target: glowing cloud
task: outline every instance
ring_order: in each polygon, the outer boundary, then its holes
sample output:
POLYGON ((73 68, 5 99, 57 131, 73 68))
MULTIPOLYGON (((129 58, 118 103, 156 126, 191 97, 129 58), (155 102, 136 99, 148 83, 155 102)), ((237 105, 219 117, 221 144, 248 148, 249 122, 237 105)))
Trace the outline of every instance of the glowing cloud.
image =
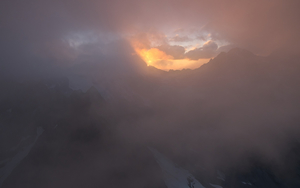
POLYGON ((173 56, 169 55, 168 56, 165 52, 158 50, 160 49, 154 48, 152 48, 148 50, 146 49, 135 49, 136 53, 146 62, 148 66, 151 65, 152 65, 157 61, 159 61, 166 60, 166 61, 174 59, 173 56))
POLYGON ((194 69, 199 67, 203 64, 207 63, 209 60, 209 58, 197 59, 191 59, 185 56, 186 52, 182 46, 170 46, 169 44, 165 44, 160 46, 151 46, 151 41, 139 38, 135 38, 130 40, 130 42, 137 55, 142 59, 143 59, 148 66, 152 66, 162 70, 171 70, 194 69), (181 48, 184 50, 177 50, 181 48))

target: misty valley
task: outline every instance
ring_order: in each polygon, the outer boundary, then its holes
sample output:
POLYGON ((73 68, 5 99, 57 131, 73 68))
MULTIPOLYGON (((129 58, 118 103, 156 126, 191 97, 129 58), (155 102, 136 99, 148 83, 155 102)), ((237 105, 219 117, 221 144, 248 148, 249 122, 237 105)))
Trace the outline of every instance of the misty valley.
POLYGON ((132 188, 138 187, 165 188, 231 188, 300 187, 300 115, 300 55, 284 52, 274 52, 267 56, 259 56, 240 48, 234 48, 226 52, 222 52, 205 64, 194 70, 187 69, 164 71, 145 64, 139 57, 131 56, 128 61, 138 63, 125 66, 115 66, 114 62, 124 60, 112 56, 102 60, 101 64, 90 61, 59 68, 49 65, 45 68, 30 58, 21 73, 13 74, 14 68, 7 66, 0 79, 1 90, 0 99, 0 188, 13 188, 17 187, 28 188, 60 187, 67 188, 119 187, 132 188))

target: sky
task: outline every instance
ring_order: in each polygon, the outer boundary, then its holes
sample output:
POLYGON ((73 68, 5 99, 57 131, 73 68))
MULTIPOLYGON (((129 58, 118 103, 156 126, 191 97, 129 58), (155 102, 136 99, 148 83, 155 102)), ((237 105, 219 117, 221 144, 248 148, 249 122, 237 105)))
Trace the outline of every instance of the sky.
POLYGON ((267 55, 274 51, 283 50, 297 52, 300 39, 299 34, 300 29, 299 22, 300 14, 297 9, 300 5, 300 1, 294 0, 173 0, 84 0, 50 0, 41 1, 35 0, 26 1, 16 0, 11 1, 5 0, 0 3, 0 17, 1 27, 0 36, 2 56, 11 57, 15 54, 19 56, 36 57, 53 61, 59 64, 71 63, 83 55, 91 54, 120 56, 125 55, 138 56, 147 64, 163 70, 189 68, 194 69, 207 62, 221 52, 236 47, 246 49, 258 55, 267 55), (121 40, 124 49, 113 50, 119 47, 121 40))

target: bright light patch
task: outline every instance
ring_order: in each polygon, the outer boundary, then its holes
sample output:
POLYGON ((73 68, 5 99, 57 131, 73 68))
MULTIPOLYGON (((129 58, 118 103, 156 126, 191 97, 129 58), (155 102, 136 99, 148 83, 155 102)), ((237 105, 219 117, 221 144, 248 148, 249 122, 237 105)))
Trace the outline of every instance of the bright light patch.
MULTIPOLYGON (((176 59, 171 55, 169 55, 157 48, 158 47, 147 48, 147 46, 140 42, 136 40, 132 40, 131 43, 137 55, 142 59, 143 59, 147 66, 152 66, 162 70, 167 70, 165 71, 172 70, 193 69, 197 68, 206 63, 210 60, 208 59, 191 60, 187 58, 177 59, 176 59)), ((188 49, 194 49, 197 47, 193 46, 188 49)))
POLYGON ((148 66, 155 64, 155 62, 164 60, 169 61, 167 60, 172 60, 173 58, 172 56, 168 55, 164 52, 156 48, 152 48, 148 50, 146 49, 137 49, 139 48, 135 49, 136 53, 146 62, 148 66))

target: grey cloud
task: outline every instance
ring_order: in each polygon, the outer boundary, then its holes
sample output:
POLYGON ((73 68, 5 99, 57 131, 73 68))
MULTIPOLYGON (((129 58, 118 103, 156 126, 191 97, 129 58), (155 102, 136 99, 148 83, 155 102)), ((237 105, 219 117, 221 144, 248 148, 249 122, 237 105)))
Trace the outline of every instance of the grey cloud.
POLYGON ((156 47, 160 50, 164 52, 168 55, 170 55, 174 57, 176 59, 180 59, 184 58, 185 48, 181 46, 177 45, 172 46, 170 45, 162 45, 158 47, 156 47))
POLYGON ((169 40, 171 41, 176 42, 187 42, 193 40, 187 36, 181 36, 177 35, 173 37, 169 40))
POLYGON ((214 57, 217 53, 218 46, 215 42, 211 41, 209 41, 202 46, 203 47, 197 48, 186 53, 186 57, 193 60, 204 59, 210 58, 214 57))
POLYGON ((211 33, 212 38, 216 40, 220 39, 225 40, 232 44, 248 49, 256 53, 267 53, 273 50, 281 47, 298 50, 297 46, 300 41, 298 35, 300 28, 298 23, 299 13, 297 7, 299 7, 299 1, 295 0, 289 0, 285 1, 275 0, 272 1, 266 0, 260 2, 254 1, 238 1, 234 0, 220 1, 188 1, 179 0, 173 1, 169 0, 161 1, 140 1, 136 0, 122 1, 118 0, 106 1, 97 1, 91 0, 83 1, 79 0, 71 1, 67 0, 57 1, 49 1, 51 0, 39 1, 33 0, 25 2, 23 1, 16 0, 12 1, 1 1, 0 7, 1 34, 0 32, 1 48, 6 54, 13 53, 17 50, 21 53, 27 53, 32 48, 42 48, 50 41, 59 40, 68 34, 79 31, 90 31, 115 33, 118 34, 135 32, 137 30, 147 31, 150 28, 156 28, 159 30, 165 28, 171 28, 173 32, 175 27, 185 28, 185 30, 196 27, 201 28, 201 32, 211 33))

